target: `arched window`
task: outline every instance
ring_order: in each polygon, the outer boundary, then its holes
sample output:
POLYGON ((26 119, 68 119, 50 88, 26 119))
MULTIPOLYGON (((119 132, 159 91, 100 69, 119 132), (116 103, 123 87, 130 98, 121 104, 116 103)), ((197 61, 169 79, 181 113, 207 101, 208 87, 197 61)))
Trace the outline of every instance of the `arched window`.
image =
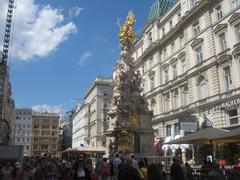
POLYGON ((199 99, 203 99, 207 97, 206 86, 206 81, 204 76, 200 76, 198 79, 198 85, 199 99))

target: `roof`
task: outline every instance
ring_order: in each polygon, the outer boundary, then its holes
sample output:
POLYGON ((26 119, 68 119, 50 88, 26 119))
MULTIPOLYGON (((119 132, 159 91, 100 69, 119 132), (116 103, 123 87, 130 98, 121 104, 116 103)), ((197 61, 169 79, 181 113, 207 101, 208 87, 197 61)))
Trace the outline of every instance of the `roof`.
POLYGON ((170 8, 177 0, 156 0, 150 8, 148 18, 148 20, 151 20, 161 16, 169 10, 170 8))

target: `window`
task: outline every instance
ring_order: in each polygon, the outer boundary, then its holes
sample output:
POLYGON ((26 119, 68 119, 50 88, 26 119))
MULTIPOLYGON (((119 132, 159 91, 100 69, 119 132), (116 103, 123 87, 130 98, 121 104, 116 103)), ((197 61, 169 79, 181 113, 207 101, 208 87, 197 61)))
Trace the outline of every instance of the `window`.
POLYGON ((237 7, 240 3, 240 0, 231 0, 232 2, 232 6, 233 8, 237 7))
POLYGON ((179 123, 175 123, 177 124, 174 124, 174 135, 179 135, 180 133, 179 123))
POLYGON ((179 39, 180 47, 183 47, 184 43, 183 45, 183 37, 182 35, 179 39))
POLYGON ((164 71, 165 83, 167 83, 169 79, 168 76, 168 69, 167 69, 164 71))
POLYGON ((236 109, 232 110, 229 110, 228 113, 229 117, 229 121, 230 125, 238 124, 238 113, 236 109))
POLYGON ((186 60, 184 58, 181 62, 182 73, 185 73, 187 71, 187 67, 186 60))
POLYGON ((152 56, 149 60, 149 68, 152 68, 153 66, 153 58, 152 56))
POLYGON ((178 13, 178 23, 181 19, 181 13, 178 13))
POLYGON ((150 79, 150 90, 153 90, 155 87, 154 76, 151 76, 150 79))
POLYGON ((151 99, 150 106, 151 106, 151 110, 153 111, 154 114, 154 109, 156 104, 155 99, 151 99))
POLYGON ((169 23, 170 31, 172 29, 173 25, 172 21, 170 21, 169 23))
POLYGON ((145 66, 143 64, 142 69, 142 74, 146 73, 145 72, 145 66))
POLYGON ((173 79, 177 77, 177 65, 175 63, 172 67, 173 79))
POLYGON ((173 105, 174 107, 172 108, 177 109, 178 107, 178 100, 179 96, 177 88, 174 92, 173 90, 173 105))
POLYGON ((166 35, 165 34, 165 28, 163 28, 162 31, 162 36, 166 35))
POLYGON ((151 44, 152 42, 152 33, 150 31, 148 34, 148 39, 151 44))
POLYGON ((198 80, 198 84, 199 88, 198 86, 199 90, 199 99, 203 99, 206 98, 207 94, 206 96, 206 81, 204 77, 202 76, 200 76, 198 80))
POLYGON ((192 8, 196 6, 196 4, 197 0, 190 0, 190 7, 192 8))
POLYGON ((202 47, 200 47, 195 50, 197 60, 197 64, 202 62, 203 60, 202 47))
POLYGON ((224 74, 224 80, 225 86, 225 90, 228 91, 232 89, 232 82, 231 75, 230 66, 226 66, 228 67, 223 68, 224 74))
POLYGON ((171 53, 173 54, 175 51, 175 46, 174 41, 171 45, 171 53))
POLYGON ((219 5, 215 8, 217 19, 220 20, 223 16, 221 5, 219 5))
POLYGON ((171 136, 171 125, 167 125, 166 128, 166 134, 167 138, 169 136, 171 136))
POLYGON ((188 85, 184 85, 182 88, 182 102, 183 106, 187 105, 188 103, 188 85))
POLYGON ((223 33, 219 35, 219 40, 220 50, 223 51, 227 49, 227 45, 226 40, 225 33, 223 33))
POLYGON ((165 110, 166 112, 170 110, 170 97, 168 92, 165 96, 165 110))
POLYGON ((199 21, 198 21, 194 23, 193 26, 193 32, 194 36, 198 35, 200 32, 200 28, 199 21))
POLYGON ((165 60, 167 56, 167 52, 166 48, 164 49, 163 50, 163 60, 165 60))
POLYGON ((237 43, 239 43, 240 41, 240 23, 238 23, 235 27, 235 31, 237 43))

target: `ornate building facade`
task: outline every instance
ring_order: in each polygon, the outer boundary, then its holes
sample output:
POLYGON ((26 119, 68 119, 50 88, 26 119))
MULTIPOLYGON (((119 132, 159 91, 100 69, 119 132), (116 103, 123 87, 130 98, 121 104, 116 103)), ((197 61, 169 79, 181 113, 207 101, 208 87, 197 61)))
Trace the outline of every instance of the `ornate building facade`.
POLYGON ((113 88, 112 87, 112 83, 113 83, 112 79, 109 79, 97 77, 90 87, 87 91, 84 97, 84 102, 82 106, 77 107, 73 116, 73 133, 72 146, 73 148, 78 147, 101 147, 106 148, 106 138, 104 134, 106 132, 107 126, 106 128, 107 122, 107 113, 110 103, 112 95, 113 88))
POLYGON ((12 96, 11 86, 9 80, 9 74, 8 70, 7 61, 1 59, 3 58, 0 55, 0 144, 2 144, 7 145, 12 143, 12 140, 11 133, 13 125, 12 116, 13 110, 15 106, 14 100, 12 99, 11 94, 12 96))
POLYGON ((135 50, 133 54, 135 66, 136 70, 140 70, 143 79, 142 84, 144 90, 144 94, 154 115, 152 121, 157 137, 163 137, 168 141, 198 129, 205 116, 212 122, 214 127, 230 129, 240 125, 240 120, 240 16, 240 0, 178 0, 162 15, 151 16, 151 18, 145 26, 142 35, 135 44, 135 50))
POLYGON ((42 155, 42 153, 53 155, 56 155, 58 151, 59 135, 59 123, 60 117, 58 113, 40 112, 33 111, 32 114, 32 155, 36 156, 37 155, 42 155))

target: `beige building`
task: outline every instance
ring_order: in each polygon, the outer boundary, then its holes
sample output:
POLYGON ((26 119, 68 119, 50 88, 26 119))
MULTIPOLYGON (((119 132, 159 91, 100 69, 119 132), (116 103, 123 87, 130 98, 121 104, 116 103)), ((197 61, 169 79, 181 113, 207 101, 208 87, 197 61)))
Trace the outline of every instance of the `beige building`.
MULTIPOLYGON (((240 125, 240 17, 240 0, 177 0, 164 15, 156 17, 152 17, 144 27, 142 37, 135 43, 135 51, 133 55, 135 62, 136 69, 141 71, 143 82, 144 94, 149 103, 150 108, 153 110, 154 116, 152 121, 158 137, 164 137, 166 141, 182 136, 182 135, 195 130, 201 125, 204 115, 211 121, 214 127, 225 128, 233 128, 240 125)), ((154 9, 150 9, 150 13, 154 14, 154 9)))
POLYGON ((44 153, 53 155, 57 154, 58 150, 59 134, 59 123, 60 117, 58 113, 40 112, 33 111, 32 116, 32 155, 41 155, 44 153))
POLYGON ((107 144, 105 135, 104 135, 107 129, 107 114, 109 106, 111 101, 112 93, 112 83, 113 83, 112 79, 109 79, 97 77, 90 87, 87 91, 84 97, 84 104, 76 109, 73 118, 73 139, 72 144, 73 148, 82 146, 87 147, 101 147, 106 148, 107 144))

